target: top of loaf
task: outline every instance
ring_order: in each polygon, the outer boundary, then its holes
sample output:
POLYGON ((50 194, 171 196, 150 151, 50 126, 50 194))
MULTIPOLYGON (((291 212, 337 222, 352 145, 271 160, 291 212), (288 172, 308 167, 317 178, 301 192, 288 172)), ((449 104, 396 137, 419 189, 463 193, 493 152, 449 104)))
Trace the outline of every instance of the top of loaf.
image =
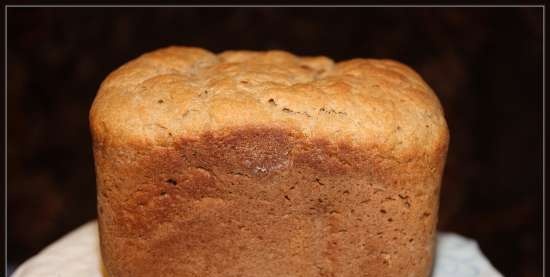
POLYGON ((148 143, 165 146, 179 138, 197 138, 207 132, 217 132, 253 126, 282 128, 313 139, 325 139, 332 142, 344 142, 354 145, 384 145, 394 151, 437 147, 448 140, 448 130, 440 103, 433 91, 414 70, 396 61, 384 59, 354 59, 336 63, 328 57, 300 57, 284 51, 225 51, 217 55, 200 48, 172 46, 147 53, 125 64, 110 74, 101 85, 90 112, 90 125, 94 139, 107 140, 113 143, 148 143))

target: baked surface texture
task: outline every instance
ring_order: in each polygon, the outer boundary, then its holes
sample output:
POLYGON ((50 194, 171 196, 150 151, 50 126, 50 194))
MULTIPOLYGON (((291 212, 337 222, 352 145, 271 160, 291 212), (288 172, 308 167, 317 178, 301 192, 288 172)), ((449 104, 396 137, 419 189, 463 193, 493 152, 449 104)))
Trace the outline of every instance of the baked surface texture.
POLYGON ((227 51, 217 55, 202 49, 187 47, 167 47, 143 55, 118 68, 103 81, 90 111, 90 117, 98 190, 98 217, 103 262, 110 277, 166 277, 170 276, 251 277, 354 277, 359 276, 394 277, 427 277, 431 270, 438 212, 440 184, 448 147, 449 135, 442 108, 434 93, 418 74, 408 67, 393 60, 355 59, 337 63, 326 57, 299 57, 284 51, 227 51))

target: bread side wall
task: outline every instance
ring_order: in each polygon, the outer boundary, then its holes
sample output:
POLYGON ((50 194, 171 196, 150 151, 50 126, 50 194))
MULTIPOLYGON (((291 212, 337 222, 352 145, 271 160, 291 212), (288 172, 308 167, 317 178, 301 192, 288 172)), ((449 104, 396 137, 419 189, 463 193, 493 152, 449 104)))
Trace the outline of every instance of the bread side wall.
POLYGON ((410 152, 399 157, 392 156, 391 150, 378 145, 353 146, 343 143, 334 144, 326 139, 309 139, 287 130, 256 126, 201 135, 200 139, 180 139, 170 146, 158 146, 136 143, 121 144, 94 138, 94 144, 98 189, 98 207, 102 252, 106 268, 112 277, 179 276, 339 276, 427 276, 431 268, 439 195, 439 188, 448 142, 443 140, 431 153, 410 152))

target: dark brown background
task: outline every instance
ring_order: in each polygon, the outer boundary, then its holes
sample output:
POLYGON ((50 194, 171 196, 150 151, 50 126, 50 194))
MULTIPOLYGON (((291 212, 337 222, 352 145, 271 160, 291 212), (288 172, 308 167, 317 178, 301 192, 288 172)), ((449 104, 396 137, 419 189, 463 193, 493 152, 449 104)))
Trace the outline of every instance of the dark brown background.
POLYGON ((8 262, 15 266, 60 236, 96 216, 93 162, 88 124, 88 111, 99 84, 106 75, 118 66, 144 52, 173 44, 200 46, 216 52, 228 49, 284 49, 303 55, 327 55, 339 60, 357 57, 393 58, 414 67, 437 92, 445 109, 451 131, 451 143, 441 202, 440 229, 455 232, 477 239, 483 251, 495 266, 507 276, 541 276, 542 261, 542 8, 147 8, 8 8, 8 262))

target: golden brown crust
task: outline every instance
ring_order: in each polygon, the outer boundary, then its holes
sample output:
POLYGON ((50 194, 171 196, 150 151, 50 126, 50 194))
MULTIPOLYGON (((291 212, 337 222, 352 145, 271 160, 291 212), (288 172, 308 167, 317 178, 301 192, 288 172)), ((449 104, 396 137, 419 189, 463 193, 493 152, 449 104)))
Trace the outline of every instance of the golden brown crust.
POLYGON ((392 61, 356 60, 335 64, 327 58, 299 58, 282 51, 267 52, 231 51, 216 56, 204 50, 187 48, 169 48, 147 54, 112 73, 102 85, 90 114, 98 188, 98 206, 102 253, 106 269, 112 277, 179 276, 269 277, 276 276, 401 276, 428 277, 432 262, 440 183, 448 145, 448 132, 439 103, 427 85, 409 68, 392 61))
POLYGON ((432 149, 438 141, 447 139, 447 128, 440 104, 433 92, 413 70, 403 64, 389 60, 357 59, 336 63, 325 57, 298 57, 283 51, 256 52, 248 51, 227 51, 217 55, 201 49, 184 47, 168 47, 141 56, 112 72, 102 84, 90 112, 91 131, 103 139, 114 138, 113 142, 142 141, 162 145, 170 144, 174 138, 185 137, 193 138, 204 132, 253 125, 275 126, 295 130, 308 137, 324 138, 331 141, 345 141, 353 145, 376 144, 394 148, 395 157, 402 150, 432 149))

